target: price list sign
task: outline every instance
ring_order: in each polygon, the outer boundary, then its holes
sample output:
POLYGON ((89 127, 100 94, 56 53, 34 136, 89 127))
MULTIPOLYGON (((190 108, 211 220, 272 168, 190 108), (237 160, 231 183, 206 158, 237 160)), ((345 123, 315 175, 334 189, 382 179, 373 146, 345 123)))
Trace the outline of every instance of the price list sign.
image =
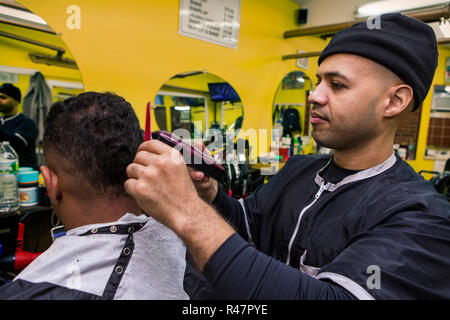
POLYGON ((240 23, 240 0, 180 0, 180 11, 179 34, 199 39, 232 48, 237 49, 240 23))

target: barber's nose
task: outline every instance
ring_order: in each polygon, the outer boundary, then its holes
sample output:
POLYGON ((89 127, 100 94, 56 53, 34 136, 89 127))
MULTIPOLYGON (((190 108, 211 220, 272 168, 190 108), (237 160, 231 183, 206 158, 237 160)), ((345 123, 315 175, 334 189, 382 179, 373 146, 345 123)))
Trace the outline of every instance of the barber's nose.
POLYGON ((318 105, 323 105, 327 104, 328 100, 328 95, 327 97, 326 91, 322 83, 319 83, 317 86, 308 97, 308 102, 318 105))

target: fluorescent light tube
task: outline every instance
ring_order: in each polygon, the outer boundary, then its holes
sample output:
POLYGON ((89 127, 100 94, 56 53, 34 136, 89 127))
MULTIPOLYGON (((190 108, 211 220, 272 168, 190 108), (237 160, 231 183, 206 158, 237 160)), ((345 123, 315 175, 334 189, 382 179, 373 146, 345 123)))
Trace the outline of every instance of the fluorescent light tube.
POLYGON ((434 6, 448 3, 450 1, 438 0, 384 0, 380 1, 376 1, 368 3, 362 5, 357 8, 356 17, 360 18, 363 17, 375 16, 387 13, 404 11, 422 8, 434 6))
POLYGON ((190 110, 190 106, 175 106, 175 110, 180 111, 188 111, 190 110))
POLYGON ((3 15, 20 19, 40 24, 47 25, 47 22, 37 15, 31 12, 16 9, 7 7, 5 6, 0 6, 0 14, 3 15))

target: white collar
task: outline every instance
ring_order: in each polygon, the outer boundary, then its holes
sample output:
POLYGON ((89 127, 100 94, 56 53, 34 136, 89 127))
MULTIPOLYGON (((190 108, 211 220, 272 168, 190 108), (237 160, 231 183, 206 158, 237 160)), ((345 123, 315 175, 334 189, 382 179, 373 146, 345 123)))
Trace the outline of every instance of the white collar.
POLYGON ((94 228, 99 228, 112 225, 128 224, 129 223, 143 222, 143 223, 150 219, 150 217, 149 217, 144 214, 138 215, 140 216, 128 212, 121 217, 121 218, 116 221, 105 223, 101 223, 85 225, 74 228, 66 232, 67 235, 80 235, 94 228))
POLYGON ((16 113, 16 114, 7 118, 4 118, 4 121, 8 121, 13 119, 19 116, 20 114, 21 113, 16 113))
POLYGON ((330 192, 335 190, 339 187, 348 183, 369 178, 379 174, 387 170, 393 166, 397 160, 394 152, 390 157, 382 163, 378 165, 358 172, 354 174, 350 175, 346 177, 336 184, 329 182, 325 185, 324 184, 324 179, 320 175, 327 167, 330 163, 332 159, 329 160, 327 164, 316 173, 315 181, 319 186, 324 185, 324 189, 330 191, 330 192))

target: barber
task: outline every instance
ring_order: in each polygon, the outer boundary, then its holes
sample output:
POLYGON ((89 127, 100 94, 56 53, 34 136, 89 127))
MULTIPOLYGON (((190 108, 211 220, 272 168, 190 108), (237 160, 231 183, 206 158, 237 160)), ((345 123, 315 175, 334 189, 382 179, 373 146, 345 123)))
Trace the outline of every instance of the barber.
POLYGON ((9 141, 11 145, 17 153, 19 158, 19 165, 22 167, 32 167, 34 170, 38 170, 37 158, 35 149, 36 145, 36 140, 38 131, 36 125, 32 119, 23 114, 18 112, 18 106, 21 101, 21 93, 20 89, 10 83, 5 83, 0 86, 0 111, 3 115, 0 119, 0 141, 9 141))
POLYGON ((319 57, 318 82, 309 99, 313 107, 311 111, 314 139, 321 145, 335 150, 333 155, 293 156, 274 177, 248 197, 239 201, 226 196, 215 181, 196 171, 189 172, 178 153, 159 141, 148 141, 141 145, 134 162, 127 169, 129 179, 125 184, 126 189, 148 213, 178 234, 185 242, 197 266, 207 281, 216 298, 239 299, 450 299, 450 221, 450 206, 448 201, 393 151, 395 131, 401 122, 421 105, 430 87, 437 64, 437 43, 432 28, 417 20, 400 14, 380 15, 380 28, 369 28, 364 21, 337 33, 319 57))

